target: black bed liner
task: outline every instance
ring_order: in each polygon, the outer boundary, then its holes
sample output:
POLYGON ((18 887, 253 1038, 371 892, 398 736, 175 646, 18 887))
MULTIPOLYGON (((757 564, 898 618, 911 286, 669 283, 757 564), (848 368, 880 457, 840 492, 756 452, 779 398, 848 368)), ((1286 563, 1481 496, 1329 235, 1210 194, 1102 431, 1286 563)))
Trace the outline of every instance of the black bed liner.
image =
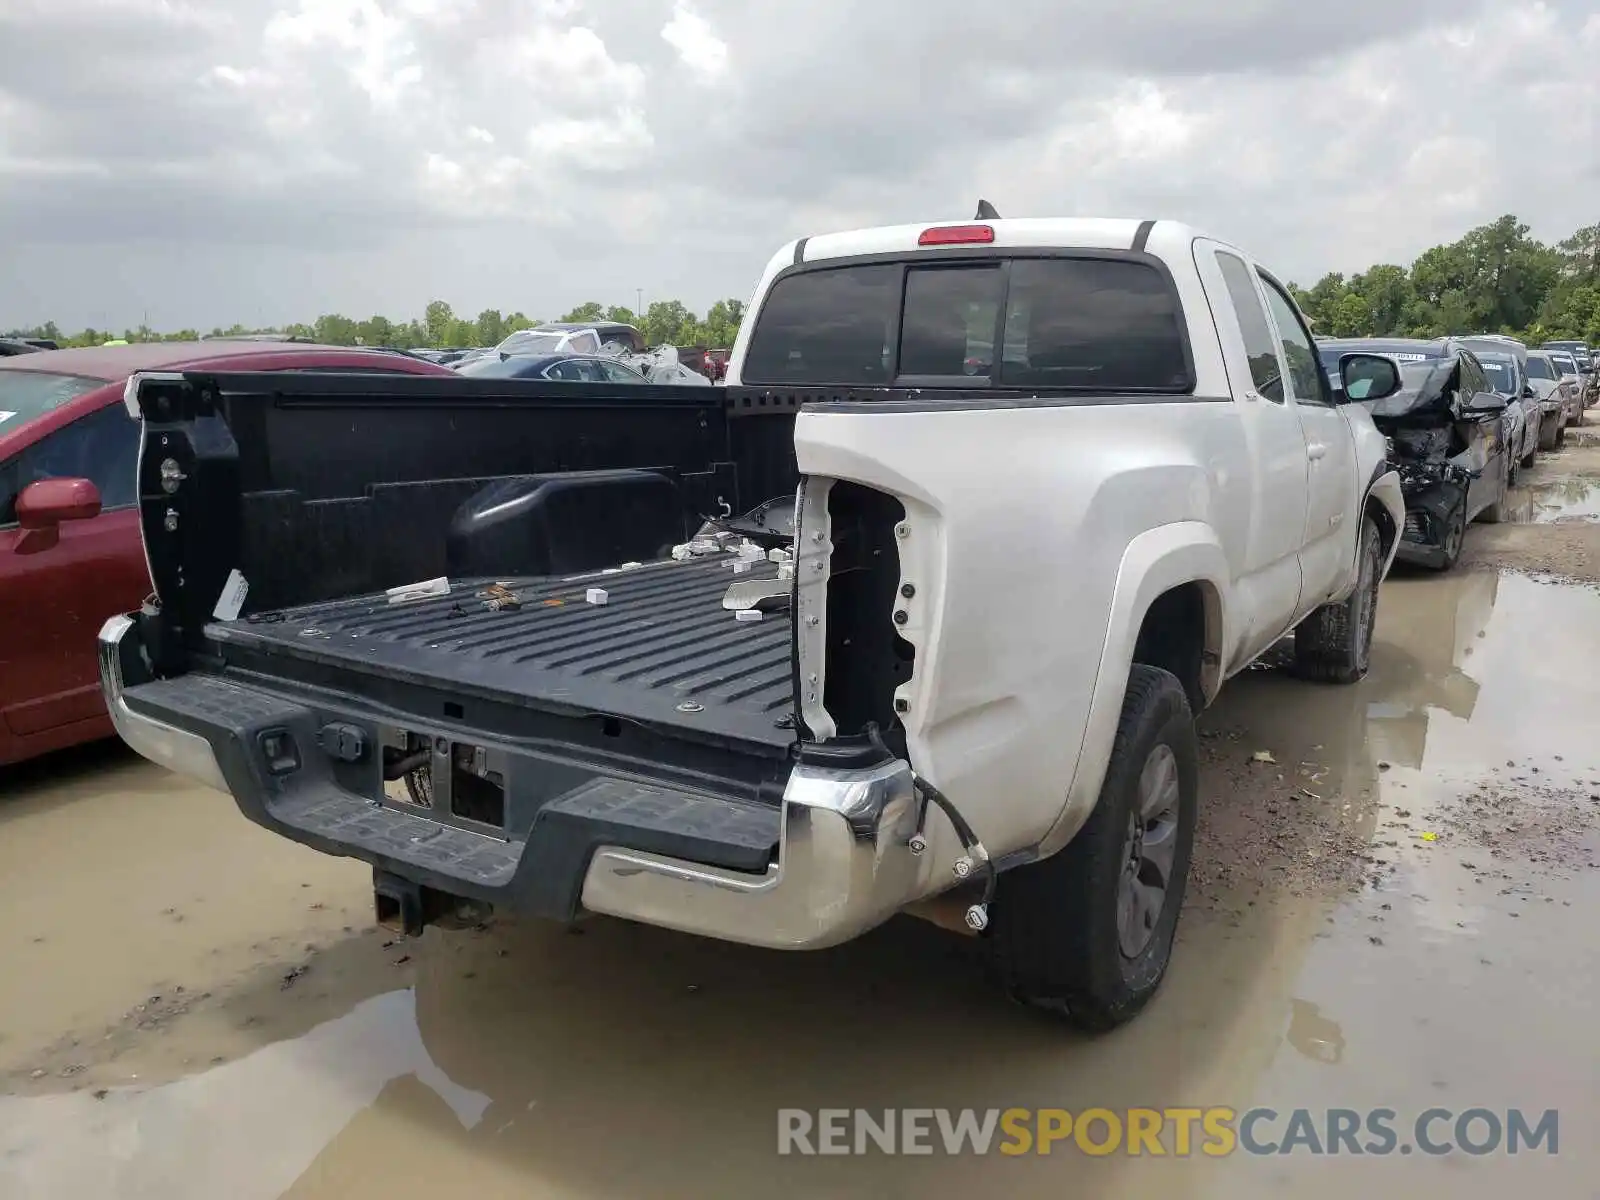
POLYGON ((209 624, 205 635, 229 664, 316 682, 320 666, 568 715, 603 715, 711 739, 732 740, 780 752, 793 742, 792 620, 787 612, 767 613, 760 622, 740 622, 720 601, 734 579, 773 578, 778 568, 759 561, 748 574, 734 575, 731 554, 683 562, 669 561, 557 579, 451 580, 451 596, 391 605, 380 593, 209 624), (488 611, 476 594, 492 582, 508 583, 521 598, 520 610, 488 611), (608 604, 590 605, 585 595, 592 586, 606 589, 608 604))

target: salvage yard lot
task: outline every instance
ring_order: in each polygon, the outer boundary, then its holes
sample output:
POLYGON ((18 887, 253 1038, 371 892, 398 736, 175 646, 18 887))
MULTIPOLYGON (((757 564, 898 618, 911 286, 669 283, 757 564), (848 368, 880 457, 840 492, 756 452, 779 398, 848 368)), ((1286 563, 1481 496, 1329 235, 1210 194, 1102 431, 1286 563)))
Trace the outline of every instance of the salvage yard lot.
POLYGON ((1591 916, 1600 900, 1600 765, 1592 751, 1600 640, 1600 446, 1574 444, 1525 475, 1505 525, 1471 529, 1463 564, 1446 575, 1400 569, 1384 586, 1371 674, 1353 689, 1295 681, 1271 657, 1237 679, 1203 721, 1203 807, 1190 899, 1168 983, 1141 1020, 1103 1040, 1080 1039, 1001 1001, 965 965, 962 938, 908 918, 838 950, 785 956, 599 919, 574 929, 506 922, 407 941, 372 926, 370 871, 282 840, 242 819, 230 799, 178 781, 112 743, 11 771, 0 807, 0 1075, 0 1196, 241 1197, 967 1194, 1005 1172, 1007 1196, 1160 1195, 1407 1194, 1448 1180, 1455 1195, 1587 1194, 1596 1164, 1581 1134, 1600 1114, 1590 998, 1600 976, 1591 916), (1151 1106, 1560 1109, 1561 1155, 1440 1160, 1151 1161, 1058 1154, 1012 1161, 775 1158, 775 1112, 784 1107, 1151 1106))

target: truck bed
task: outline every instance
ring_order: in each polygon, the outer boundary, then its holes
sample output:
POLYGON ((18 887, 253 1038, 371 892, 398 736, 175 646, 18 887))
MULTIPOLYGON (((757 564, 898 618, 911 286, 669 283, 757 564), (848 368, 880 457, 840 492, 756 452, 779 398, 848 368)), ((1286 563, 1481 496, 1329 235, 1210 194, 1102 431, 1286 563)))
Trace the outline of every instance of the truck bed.
POLYGON ((783 753, 793 741, 792 619, 788 612, 768 612, 760 622, 739 622, 720 602, 734 579, 773 578, 778 567, 757 562, 749 574, 733 575, 730 555, 685 561, 664 561, 571 577, 452 580, 450 596, 393 604, 382 593, 263 613, 207 625, 205 635, 228 664, 317 684, 328 667, 348 687, 352 673, 520 705, 560 715, 613 717, 712 742, 733 741, 767 753, 783 753), (477 593, 495 582, 508 584, 522 601, 519 610, 488 611, 477 593), (585 600, 592 586, 606 589, 609 603, 599 607, 585 600))

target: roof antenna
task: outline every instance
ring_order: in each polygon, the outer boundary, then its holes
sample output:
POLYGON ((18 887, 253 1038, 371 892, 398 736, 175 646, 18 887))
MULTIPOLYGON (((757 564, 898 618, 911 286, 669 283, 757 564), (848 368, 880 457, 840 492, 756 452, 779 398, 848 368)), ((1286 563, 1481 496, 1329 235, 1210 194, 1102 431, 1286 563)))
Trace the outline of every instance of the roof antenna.
POLYGON ((975 220, 996 220, 1001 219, 998 212, 991 203, 983 199, 979 199, 975 220))

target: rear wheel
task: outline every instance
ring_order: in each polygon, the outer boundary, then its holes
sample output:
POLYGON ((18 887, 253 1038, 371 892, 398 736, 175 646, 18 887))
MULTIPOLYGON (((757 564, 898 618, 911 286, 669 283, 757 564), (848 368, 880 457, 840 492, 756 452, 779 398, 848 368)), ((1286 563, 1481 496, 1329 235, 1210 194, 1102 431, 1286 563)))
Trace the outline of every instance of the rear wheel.
POLYGON ((1369 515, 1363 518, 1359 550, 1358 583, 1345 601, 1323 606, 1312 613, 1295 629, 1295 659, 1297 672, 1308 679, 1349 685, 1362 679, 1368 671, 1383 559, 1383 549, 1377 525, 1369 515))
POLYGON ((1096 807, 1074 839, 1055 856, 1005 873, 999 881, 989 942, 993 966, 1007 990, 1018 1000, 1055 1013, 1082 1030, 1101 1033, 1131 1020, 1157 991, 1167 968, 1186 885, 1197 812, 1198 762, 1194 724, 1185 690, 1173 674, 1137 663, 1132 667, 1111 758, 1096 807))

